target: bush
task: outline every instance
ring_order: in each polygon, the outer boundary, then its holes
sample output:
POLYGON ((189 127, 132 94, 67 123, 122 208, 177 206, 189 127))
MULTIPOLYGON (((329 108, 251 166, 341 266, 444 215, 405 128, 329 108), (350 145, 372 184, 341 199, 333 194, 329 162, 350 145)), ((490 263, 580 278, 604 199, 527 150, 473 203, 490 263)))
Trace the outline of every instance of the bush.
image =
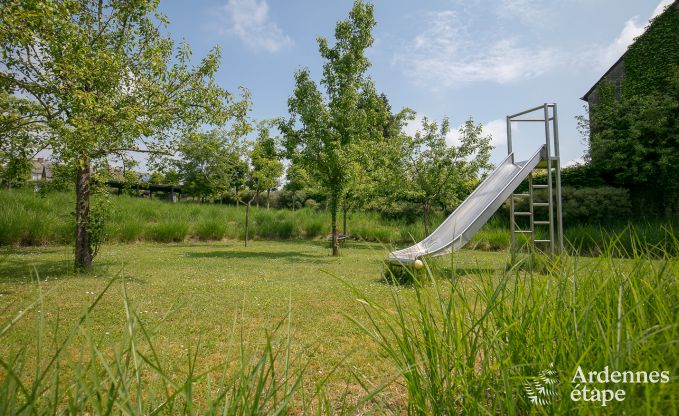
POLYGON ((319 203, 313 199, 307 199, 304 203, 304 207, 307 208, 314 209, 318 207, 319 205, 319 203))
POLYGON ((324 231, 328 225, 324 217, 319 216, 315 216, 306 220, 303 226, 305 238, 314 238, 325 235, 324 231))
MULTIPOLYGON (((562 187, 562 208, 564 225, 569 226, 579 224, 617 224, 629 220, 632 212, 629 191, 625 189, 606 186, 580 188, 562 187)), ((529 211, 527 197, 516 201, 515 207, 516 211, 529 211)), ((534 201, 539 202, 547 201, 547 191, 539 190, 534 193, 534 201)), ((545 213, 547 208, 537 208, 535 214, 536 218, 542 214, 543 209, 545 213)), ((504 209, 505 215, 509 215, 506 203, 504 209)))
POLYGON ((204 241, 217 240, 221 240, 226 233, 226 225, 222 222, 217 221, 213 220, 209 220, 201 222, 197 225, 195 233, 199 239, 204 241))
POLYGON ((150 228, 150 238, 152 241, 165 243, 170 242, 183 242, 188 233, 188 224, 177 222, 169 222, 167 223, 162 223, 155 225, 150 228))
POLYGON ((629 196, 629 190, 604 186, 595 188, 585 188, 577 189, 570 187, 564 187, 562 191, 563 209, 563 220, 570 225, 579 223, 596 224, 607 224, 630 218, 631 214, 631 204, 629 196))

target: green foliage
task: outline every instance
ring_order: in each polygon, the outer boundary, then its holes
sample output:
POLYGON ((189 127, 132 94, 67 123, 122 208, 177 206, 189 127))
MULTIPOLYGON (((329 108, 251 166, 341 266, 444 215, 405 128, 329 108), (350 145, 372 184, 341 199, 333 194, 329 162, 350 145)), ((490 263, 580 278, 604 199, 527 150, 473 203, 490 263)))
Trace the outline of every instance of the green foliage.
POLYGON ((583 188, 577 189, 569 187, 562 188, 563 214, 563 221, 569 224, 608 224, 619 222, 623 219, 630 218, 631 212, 631 203, 629 197, 629 193, 626 189, 609 187, 583 188))
POLYGON ((258 136, 250 153, 251 171, 249 177, 249 188, 257 193, 264 191, 269 191, 275 189, 283 172, 283 165, 280 159, 280 153, 277 148, 276 138, 270 136, 270 130, 273 126, 273 121, 264 121, 259 124, 258 129, 258 136))
POLYGON ((669 86, 661 92, 652 92, 642 95, 624 95, 618 100, 608 99, 591 108, 591 119, 592 133, 590 147, 592 168, 599 172, 607 183, 631 189, 633 195, 650 191, 653 195, 652 200, 660 202, 662 211, 669 215, 677 212, 679 197, 679 174, 676 168, 679 164, 679 71, 675 70, 669 86))
MULTIPOLYGON (((348 20, 337 22, 335 30, 335 45, 331 47, 326 38, 318 37, 319 51, 324 61, 321 84, 325 87, 325 97, 319 90, 308 69, 302 69, 295 74, 295 89, 288 101, 290 119, 280 125, 286 141, 285 145, 290 159, 301 164, 328 195, 333 233, 335 236, 337 224, 336 219, 340 201, 351 181, 352 169, 357 169, 358 152, 366 147, 368 140, 375 140, 382 136, 384 125, 372 116, 374 105, 368 105, 379 100, 371 80, 365 75, 370 63, 364 51, 373 44, 372 30, 375 25, 373 5, 357 0, 350 11, 348 20)), ((338 255, 337 240, 333 238, 333 255, 338 255)))
POLYGON ((621 92, 608 83, 602 83, 599 87, 600 103, 591 106, 589 127, 591 132, 590 153, 592 168, 608 184, 630 188, 635 207, 635 214, 647 216, 661 215, 676 216, 679 211, 679 175, 675 168, 679 163, 679 9, 675 2, 663 13, 654 18, 645 32, 639 36, 626 53, 624 60, 624 76, 621 92))
POLYGON ((447 118, 439 124, 424 117, 422 123, 422 131, 418 131, 414 137, 404 137, 400 164, 404 167, 399 185, 407 200, 419 202, 423 205, 424 215, 425 234, 428 234, 430 224, 429 217, 432 206, 437 205, 448 207, 459 205, 478 183, 481 173, 491 167, 489 161, 491 146, 491 136, 482 136, 482 126, 475 124, 470 117, 460 129, 460 145, 448 145, 446 141, 451 129, 447 118))
MULTIPOLYGON (((234 175, 241 170, 243 149, 242 144, 238 141, 239 137, 235 137, 224 130, 216 129, 206 133, 200 132, 185 135, 178 144, 179 160, 172 159, 169 163, 174 167, 181 178, 184 192, 192 196, 202 198, 220 198, 227 194, 234 185, 234 175)), ((247 133, 244 129, 242 133, 247 133)))
POLYGON ((68 191, 73 192, 75 184, 75 176, 76 174, 74 166, 63 163, 52 162, 51 168, 52 170, 52 179, 40 184, 40 192, 43 196, 51 192, 66 192, 68 191))
MULTIPOLYGON (((106 242, 160 241, 167 242, 197 239, 202 240, 243 239, 244 207, 187 203, 173 204, 163 201, 124 196, 111 196, 104 228, 106 242)), ((29 190, 0 191, 0 245, 51 245, 72 243, 74 234, 73 225, 69 220, 74 199, 67 194, 55 192, 39 197, 29 190)), ((630 254, 633 250, 657 253, 661 250, 679 255, 672 247, 672 240, 678 238, 679 224, 670 222, 634 222, 629 229, 625 221, 599 225, 566 221, 565 237, 576 253, 599 255, 606 242, 621 232, 624 236, 620 242, 630 254), (636 248, 628 244, 633 235, 642 244, 636 248)), ((327 211, 301 207, 295 211, 252 207, 250 236, 254 239, 324 239, 330 231, 327 211)), ((348 221, 351 225, 351 237, 357 240, 382 242, 388 244, 411 244, 425 237, 421 220, 410 222, 400 219, 390 219, 377 212, 348 212, 348 221)), ((486 250, 507 250, 509 246, 509 228, 506 220, 507 212, 492 218, 472 239, 468 247, 486 250)), ((432 213, 432 222, 437 225, 445 218, 441 213, 432 213)), ((592 190, 593 198, 597 198, 597 191, 592 190)), ((597 208, 602 215, 609 215, 597 208)))
MULTIPOLYGON (((561 182, 563 187, 584 188, 593 188, 606 185, 599 171, 589 162, 584 164, 576 164, 571 166, 565 167, 561 169, 561 182)), ((547 184, 547 179, 546 170, 541 169, 533 173, 533 184, 547 184)), ((527 191, 528 187, 528 181, 524 181, 521 186, 517 189, 516 193, 527 191)))
MULTIPOLYGON (((621 262, 613 259, 611 253, 619 251, 615 239, 605 247, 606 255, 584 265, 576 258, 563 257, 551 259, 535 253, 511 267, 499 272, 476 265, 458 268, 456 259, 429 262, 423 274, 410 273, 412 290, 394 286, 389 302, 375 300, 370 294, 354 289, 354 294, 364 306, 365 316, 352 317, 360 330, 380 346, 380 350, 400 370, 400 380, 407 390, 407 414, 593 414, 602 404, 570 400, 570 393, 576 387, 571 381, 579 365, 586 371, 600 371, 607 367, 621 371, 679 371, 674 340, 679 334, 674 306, 679 302, 679 289, 676 277, 678 263, 665 254, 659 262, 635 253, 629 261, 621 262), (559 396, 541 406, 533 404, 524 388, 525 381, 552 367, 559 396), (545 272, 538 273, 533 266, 523 267, 523 261, 537 262, 545 272)), ((625 400, 607 403, 606 412, 618 413, 677 413, 677 392, 671 382, 662 384, 624 384, 625 400)))
POLYGON ((31 165, 31 160, 36 156, 38 152, 46 147, 48 138, 43 123, 35 116, 39 111, 39 106, 34 102, 28 99, 15 96, 9 93, 4 87, 1 76, 0 79, 0 187, 5 188, 20 187, 30 179, 31 165))
POLYGON ((30 1, 0 3, 0 54, 3 60, 0 75, 3 86, 13 93, 28 97, 33 106, 30 118, 45 129, 46 143, 57 158, 76 168, 78 201, 75 212, 77 235, 75 260, 79 267, 88 268, 92 265, 87 250, 90 226, 89 196, 90 174, 93 165, 111 156, 125 154, 131 151, 166 152, 174 147, 173 137, 181 137, 192 133, 206 125, 223 125, 231 121, 233 129, 240 130, 250 105, 246 92, 240 101, 215 83, 215 74, 219 68, 220 50, 214 48, 194 68, 191 64, 191 50, 185 42, 176 48, 171 36, 163 32, 168 20, 157 12, 158 2, 154 0, 143 0, 127 3, 117 1, 71 0, 52 2, 30 1))
POLYGON ((679 63, 679 8, 674 2, 665 12, 655 17, 646 29, 627 50, 624 61, 625 76, 623 82, 623 95, 629 97, 637 95, 645 95, 659 93, 671 87, 672 73, 676 74, 679 63))
MULTIPOLYGON (((565 226, 574 226, 578 224, 594 224, 605 225, 625 223, 631 218, 631 203, 628 190, 624 188, 617 188, 605 186, 576 188, 565 185, 562 189, 562 205, 563 219, 565 226)), ((515 201, 515 210, 520 211, 529 211, 527 198, 515 201)), ((547 193, 542 190, 536 190, 534 196, 535 201, 547 201, 547 193)))

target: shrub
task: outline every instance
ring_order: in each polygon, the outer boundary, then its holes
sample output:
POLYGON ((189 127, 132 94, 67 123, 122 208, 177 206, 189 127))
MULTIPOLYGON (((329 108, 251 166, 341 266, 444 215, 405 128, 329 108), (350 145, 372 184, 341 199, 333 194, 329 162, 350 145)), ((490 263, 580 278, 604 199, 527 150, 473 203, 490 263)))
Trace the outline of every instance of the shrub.
MULTIPOLYGON (((580 188, 562 187, 562 208, 564 224, 568 226, 579 224, 606 224, 626 222, 631 216, 631 204, 628 190, 606 186, 580 188)), ((515 207, 516 211, 529 211, 527 197, 516 201, 515 207)), ((547 191, 539 190, 534 193, 535 202, 547 201, 547 191)), ((536 208, 535 212, 536 218, 542 214, 543 209, 545 213, 547 208, 536 208)), ((507 204, 503 208, 504 215, 509 215, 507 204)))
POLYGON ((622 219, 628 219, 631 215, 631 205, 629 195, 629 191, 625 189, 609 187, 605 187, 575 189, 571 187, 564 187, 562 191, 563 209, 563 221, 569 224, 585 223, 592 224, 604 224, 618 222, 622 219))
POLYGON ((325 235, 324 230, 326 230, 327 225, 327 221, 324 217, 318 216, 314 216, 305 220, 303 225, 304 233, 305 238, 314 238, 325 235))
POLYGON ((197 225, 195 232, 199 239, 204 241, 215 240, 221 240, 225 236, 226 232, 226 226, 223 222, 212 220, 208 220, 202 222, 197 225))
POLYGON ((183 242, 188 233, 188 224, 179 222, 168 222, 154 225, 150 229, 150 240, 157 242, 183 242))

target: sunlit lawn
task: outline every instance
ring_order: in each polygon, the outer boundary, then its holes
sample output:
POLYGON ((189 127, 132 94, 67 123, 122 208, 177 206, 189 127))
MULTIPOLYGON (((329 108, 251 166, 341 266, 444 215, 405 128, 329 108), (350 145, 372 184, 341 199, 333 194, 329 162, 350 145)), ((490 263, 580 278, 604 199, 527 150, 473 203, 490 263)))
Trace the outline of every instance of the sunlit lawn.
MULTIPOLYGON (((350 384, 349 395, 361 395, 360 386, 351 378, 353 372, 376 386, 394 377, 396 371, 371 342, 346 316, 363 317, 362 305, 336 277, 343 278, 373 299, 389 304, 389 288, 381 278, 386 249, 378 244, 347 244, 339 258, 330 257, 327 243, 318 241, 280 242, 254 241, 245 249, 241 241, 215 243, 107 245, 102 249, 93 272, 87 275, 76 275, 70 272, 72 252, 70 247, 4 249, 0 266, 0 322, 6 322, 43 294, 43 305, 38 308, 44 312, 46 333, 50 333, 58 320, 60 328, 70 328, 113 276, 124 277, 132 304, 151 327, 158 325, 154 338, 161 360, 177 372, 186 367, 187 352, 200 344, 198 365, 202 371, 224 361, 228 351, 243 334, 247 348, 254 350, 263 342, 265 329, 271 331, 291 313, 290 330, 294 356, 301 362, 309 362, 307 382, 310 386, 338 366, 330 380, 329 389, 339 394, 350 384)), ((126 328, 121 279, 104 297, 89 318, 87 325, 95 340, 105 346, 118 341, 126 328)), ((3 357, 20 345, 31 345, 37 323, 36 312, 30 312, 5 336, 0 351, 3 357)), ((464 251, 456 255, 457 267, 503 268, 508 258, 507 253, 464 251)), ((398 387, 392 386, 387 394, 387 401, 400 401, 398 387)), ((275 335, 282 343, 287 335, 287 322, 275 335)))

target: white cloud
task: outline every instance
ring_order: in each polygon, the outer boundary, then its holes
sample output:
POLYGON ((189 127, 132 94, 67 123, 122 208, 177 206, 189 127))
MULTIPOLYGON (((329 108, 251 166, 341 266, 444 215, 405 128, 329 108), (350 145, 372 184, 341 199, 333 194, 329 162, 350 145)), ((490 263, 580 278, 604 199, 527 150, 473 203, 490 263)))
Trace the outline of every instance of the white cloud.
POLYGON ((507 137, 506 119, 496 119, 483 124, 483 131, 484 135, 490 134, 492 138, 491 144, 496 147, 502 145, 506 143, 507 137))
POLYGON ((276 52, 292 45, 292 39, 281 30, 276 23, 272 22, 269 17, 269 7, 266 0, 229 0, 227 4, 221 8, 222 20, 228 25, 227 29, 221 32, 237 37, 247 46, 255 51, 276 52))
POLYGON ((503 84, 538 76, 554 66, 558 57, 554 50, 532 46, 528 47, 521 46, 516 38, 508 38, 497 40, 493 38, 487 41, 471 36, 464 21, 453 11, 444 11, 430 14, 427 29, 412 39, 394 58, 394 63, 401 66, 406 74, 419 84, 453 88, 476 82, 492 82, 503 84))
POLYGON ((652 18, 653 18, 660 14, 664 11, 666 7, 673 3, 674 0, 661 0, 659 4, 656 7, 651 17, 652 18))
POLYGON ((581 165, 585 163, 585 161, 584 157, 580 157, 569 161, 565 163, 562 167, 569 167, 579 165, 581 165))
POLYGON ((627 21, 617 38, 610 44, 598 53, 599 59, 599 65, 601 69, 608 68, 619 58, 624 54, 628 47, 634 40, 638 36, 644 32, 644 25, 638 22, 638 17, 636 16, 627 21))
MULTIPOLYGON (((506 123, 505 119, 496 119, 482 124, 483 131, 483 135, 491 135, 492 139, 491 144, 495 147, 506 143, 506 123)), ((410 136, 414 136, 417 131, 421 130, 422 125, 423 115, 417 115, 415 119, 406 124, 403 129, 404 133, 410 136)), ((449 146, 460 144, 460 135, 459 131, 463 124, 455 126, 451 126, 450 131, 446 137, 446 141, 449 146)))

